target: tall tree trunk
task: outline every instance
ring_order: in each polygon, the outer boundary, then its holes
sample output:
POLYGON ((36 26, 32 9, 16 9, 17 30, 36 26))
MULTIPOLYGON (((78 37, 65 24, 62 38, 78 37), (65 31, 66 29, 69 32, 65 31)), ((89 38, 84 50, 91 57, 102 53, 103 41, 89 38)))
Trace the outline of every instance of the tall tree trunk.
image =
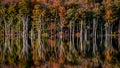
POLYGON ((13 21, 13 18, 11 18, 10 24, 9 29, 10 27, 9 32, 10 30, 9 35, 9 37, 10 45, 8 46, 10 50, 11 55, 13 52, 13 43, 14 45, 13 40, 13 30, 11 29, 13 29, 12 25, 13 21))
POLYGON ((113 48, 112 43, 112 33, 113 25, 111 25, 110 30, 110 47, 113 48))
POLYGON ((107 50, 110 49, 110 45, 111 47, 110 42, 110 24, 108 20, 107 25, 106 27, 105 25, 105 47, 107 50))
POLYGON ((77 40, 77 45, 76 43, 77 50, 79 50, 79 46, 78 48, 79 44, 79 37, 78 39, 79 35, 78 37, 79 31, 79 25, 75 26, 77 27, 77 32, 76 36, 77 40))
POLYGON ((60 36, 61 40, 60 46, 59 49, 60 47, 59 52, 59 63, 63 63, 64 61, 65 55, 65 51, 63 45, 63 40, 62 42, 63 36, 62 37, 63 33, 62 32, 63 28, 62 30, 63 26, 62 24, 63 20, 64 19, 60 18, 60 23, 61 27, 60 25, 61 29, 61 38, 60 36))
POLYGON ((31 44, 33 47, 34 41, 34 28, 32 26, 31 31, 31 44))
POLYGON ((23 44, 22 53, 22 57, 27 56, 29 54, 29 50, 28 39, 28 16, 24 16, 23 18, 22 16, 23 28, 23 44))
POLYGON ((72 21, 70 21, 70 43, 69 48, 69 52, 71 52, 72 48, 72 37, 71 39, 72 35, 72 21))
POLYGON ((97 45, 96 40, 96 36, 97 24, 96 19, 93 19, 93 54, 96 54, 97 50, 97 45))
POLYGON ((103 44, 103 27, 101 25, 100 33, 101 31, 100 38, 101 38, 100 43, 101 47, 103 44))
POLYGON ((107 42, 108 38, 108 33, 107 35, 108 32, 107 27, 109 26, 105 26, 105 48, 107 48, 108 44, 107 42))
POLYGON ((5 54, 7 47, 6 39, 7 40, 6 38, 7 34, 6 33, 6 29, 7 23, 5 17, 4 19, 4 49, 3 51, 5 54))
POLYGON ((40 18, 38 22, 39 26, 38 31, 38 52, 39 56, 41 56, 42 57, 44 53, 44 48, 43 44, 41 40, 41 28, 42 30, 41 26, 42 22, 42 17, 40 15, 40 18))
POLYGON ((84 27, 83 31, 84 29, 84 33, 83 36, 84 34, 84 39, 83 43, 84 47, 83 46, 84 50, 86 50, 87 44, 87 30, 85 20, 84 22, 84 26, 82 27, 84 27))
MULTIPOLYGON (((55 45, 54 49, 55 55, 56 60, 57 58, 57 43, 56 45, 57 41, 56 43, 57 39, 57 35, 56 31, 57 33, 56 29, 57 31, 56 27, 54 31, 55 32, 55 36, 54 41, 55 39, 55 44, 53 45, 55 45)), ((57 24, 57 11, 56 9, 55 14, 56 15, 55 22, 56 26, 55 27, 57 26, 56 22, 57 24)))
POLYGON ((74 31, 75 33, 75 21, 72 21, 73 26, 72 31, 73 29, 72 34, 72 51, 71 49, 72 53, 75 53, 75 41, 74 43, 75 39, 74 40, 75 36, 74 33, 75 35, 74 31))
POLYGON ((80 50, 82 53, 83 49, 83 20, 81 20, 80 24, 81 22, 80 27, 80 50))

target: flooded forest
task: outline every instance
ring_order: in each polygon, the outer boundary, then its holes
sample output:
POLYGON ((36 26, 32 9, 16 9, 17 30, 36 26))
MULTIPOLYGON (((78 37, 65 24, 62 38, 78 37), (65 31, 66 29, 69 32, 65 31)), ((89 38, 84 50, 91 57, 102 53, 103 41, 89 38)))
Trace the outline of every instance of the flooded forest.
POLYGON ((119 68, 120 66, 120 0, 0 0, 0 68, 119 68))

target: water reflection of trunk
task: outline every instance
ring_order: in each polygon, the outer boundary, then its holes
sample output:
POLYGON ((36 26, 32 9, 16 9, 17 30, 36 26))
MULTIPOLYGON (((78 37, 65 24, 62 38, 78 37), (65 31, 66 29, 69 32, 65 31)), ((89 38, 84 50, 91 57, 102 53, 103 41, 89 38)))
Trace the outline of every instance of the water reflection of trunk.
POLYGON ((109 27, 110 31, 110 42, 109 40, 110 43, 110 47, 113 48, 112 45, 112 33, 113 25, 112 25, 109 27))
POLYGON ((35 36, 34 33, 34 28, 32 26, 31 31, 31 44, 33 47, 34 43, 35 36))
POLYGON ((70 41, 69 50, 70 54, 72 51, 74 53, 75 50, 74 45, 75 45, 74 40, 74 35, 75 23, 74 21, 70 21, 70 41), (72 27, 72 25, 73 25, 73 26, 72 27))
POLYGON ((107 43, 108 38, 107 33, 108 33, 107 26, 105 26, 105 47, 106 49, 108 44, 107 43))
POLYGON ((4 54, 7 48, 7 42, 5 41, 7 41, 6 37, 7 35, 6 32, 7 34, 6 29, 7 23, 5 17, 4 20, 4 52, 3 50, 4 54))
POLYGON ((79 48, 78 49, 79 41, 79 35, 78 37, 79 33, 79 26, 78 23, 76 27, 77 27, 76 35, 77 41, 76 47, 78 48, 76 48, 78 52, 79 48))
POLYGON ((13 28, 12 26, 10 30, 11 31, 10 35, 11 33, 10 38, 10 42, 11 44, 10 45, 10 50, 12 55, 14 46, 13 40, 14 38, 13 35, 13 28))
POLYGON ((17 30, 17 39, 16 44, 17 48, 17 52, 20 52, 21 48, 21 38, 20 40, 21 36, 20 31, 21 23, 19 19, 17 26, 18 25, 16 28, 17 30))
MULTIPOLYGON (((56 46, 57 41, 56 43, 57 40, 56 35, 57 37, 56 32, 57 32, 55 27, 54 33, 55 31, 55 36, 54 41, 55 39, 55 43, 54 46, 55 44, 54 50, 55 54, 55 58, 57 58, 57 44, 56 46)), ((55 20, 55 25, 57 22, 57 9, 55 12, 56 17, 55 20)))
POLYGON ((80 23, 80 51, 83 51, 83 20, 81 20, 80 23))
POLYGON ((73 53, 75 52, 75 43, 74 42, 75 38, 74 40, 75 36, 74 38, 75 34, 74 36, 75 32, 74 34, 75 30, 75 22, 74 21, 70 21, 70 40, 69 51, 73 53))
MULTIPOLYGON (((9 19, 11 20, 10 23, 9 30, 10 28, 9 32, 10 30, 9 35, 9 40, 10 44, 9 48, 10 54, 12 54, 13 46, 13 34, 12 27, 13 29, 12 25, 13 19, 9 19)), ((9 45, 9 44, 8 43, 8 45, 9 45)))
POLYGON ((22 57, 24 57, 24 56, 29 54, 28 48, 29 50, 28 39, 28 16, 24 16, 23 18, 22 16, 23 28, 23 44, 22 53, 22 57))
POLYGON ((84 20, 84 49, 86 52, 87 42, 87 30, 86 26, 87 26, 84 20))
POLYGON ((17 30, 17 42, 15 42, 20 44, 20 22, 19 20, 16 28, 17 30))
POLYGON ((97 45, 96 40, 96 36, 97 24, 96 19, 93 19, 93 54, 96 54, 97 50, 97 45))
MULTIPOLYGON (((38 55, 42 57, 44 52, 44 48, 43 44, 41 40, 42 39, 41 36, 41 32, 42 26, 41 28, 42 23, 42 19, 43 19, 40 15, 40 18, 38 22, 39 26, 38 31, 38 55)), ((44 30, 44 25, 43 28, 44 30)))
POLYGON ((100 32, 101 32, 100 37, 101 38, 100 40, 100 44, 102 47, 103 43, 103 28, 101 24, 101 27, 100 32))
POLYGON ((110 27, 111 29, 110 24, 111 23, 107 22, 105 28, 105 47, 106 49, 110 49, 111 47, 110 34, 111 34, 110 31, 111 33, 110 27))
POLYGON ((91 25, 90 26, 91 22, 89 20, 85 22, 88 22, 86 23, 87 24, 87 29, 88 30, 86 34, 87 34, 87 46, 86 49, 87 49, 86 51, 89 52, 91 47, 90 45, 91 37, 90 37, 91 31, 90 31, 90 27, 91 25), (88 24, 87 23, 88 23, 88 24))
MULTIPOLYGON (((63 46, 63 43, 62 38, 63 38, 61 33, 61 38, 60 36, 61 40, 60 45, 59 49, 60 47, 59 52, 59 63, 63 63, 64 62, 65 54, 65 50, 63 46)), ((63 25, 62 24, 63 20, 64 19, 60 18, 60 22, 61 32, 62 34, 62 32, 63 28, 62 30, 63 25)))

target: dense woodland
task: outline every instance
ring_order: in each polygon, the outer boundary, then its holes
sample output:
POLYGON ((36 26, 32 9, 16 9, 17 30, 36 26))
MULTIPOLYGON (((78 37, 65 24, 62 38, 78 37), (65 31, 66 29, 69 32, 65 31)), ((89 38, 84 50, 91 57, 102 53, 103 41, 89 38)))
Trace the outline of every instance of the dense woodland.
POLYGON ((54 68, 64 68, 62 67, 68 68, 74 66, 78 66, 82 68, 119 68, 120 66, 120 12, 120 0, 30 0, 0 0, 0 66, 7 65, 11 65, 16 66, 21 68, 38 67, 36 66, 41 67, 46 66, 54 68), (64 67, 67 66, 68 64, 68 67, 64 67))

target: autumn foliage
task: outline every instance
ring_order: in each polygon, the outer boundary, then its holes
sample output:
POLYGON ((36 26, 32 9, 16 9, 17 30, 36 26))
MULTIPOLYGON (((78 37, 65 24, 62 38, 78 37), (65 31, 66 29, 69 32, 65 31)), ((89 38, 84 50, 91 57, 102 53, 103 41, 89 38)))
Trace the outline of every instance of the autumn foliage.
POLYGON ((120 54, 119 56, 120 50, 119 34, 120 28, 120 1, 118 0, 100 0, 102 1, 94 0, 0 0, 0 54, 0 64, 3 65, 17 65, 23 68, 28 68, 33 67, 33 68, 45 66, 47 68, 49 68, 49 66, 53 68, 60 68, 68 65, 69 66, 64 68, 68 68, 73 65, 73 67, 70 68, 72 68, 77 65, 81 67, 82 68, 97 68, 101 67, 106 68, 105 65, 109 67, 111 66, 114 67, 114 65, 119 68, 120 66, 120 59, 119 61, 120 54))

